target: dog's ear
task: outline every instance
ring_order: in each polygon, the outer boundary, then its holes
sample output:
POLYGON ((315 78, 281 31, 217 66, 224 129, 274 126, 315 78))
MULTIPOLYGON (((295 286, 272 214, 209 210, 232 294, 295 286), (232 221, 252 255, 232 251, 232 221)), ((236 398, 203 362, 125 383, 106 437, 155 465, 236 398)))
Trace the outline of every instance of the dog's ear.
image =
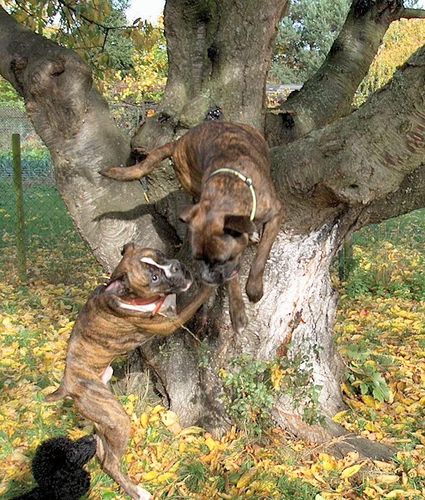
POLYGON ((180 212, 179 217, 180 220, 185 223, 189 223, 193 218, 197 212, 198 210, 198 206, 197 204, 195 205, 187 206, 180 212))
POLYGON ((131 242, 130 243, 126 243, 123 247, 121 253, 121 255, 124 255, 127 251, 132 250, 134 250, 135 246, 135 244, 131 242))
POLYGON ((248 216, 226 215, 224 219, 224 232, 233 232, 243 234, 241 233, 245 233, 252 234, 256 229, 256 225, 252 222, 248 216))

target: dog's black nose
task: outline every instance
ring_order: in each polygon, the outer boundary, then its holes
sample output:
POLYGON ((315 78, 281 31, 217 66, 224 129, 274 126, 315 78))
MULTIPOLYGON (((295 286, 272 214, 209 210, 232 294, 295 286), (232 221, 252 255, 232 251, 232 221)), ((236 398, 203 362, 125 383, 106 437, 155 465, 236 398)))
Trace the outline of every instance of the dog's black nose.
POLYGON ((212 270, 207 266, 202 266, 201 273, 201 279, 208 284, 215 285, 220 285, 224 283, 224 279, 222 275, 218 272, 214 270, 212 270))
POLYGON ((170 271, 173 275, 174 274, 182 273, 182 268, 181 263, 177 260, 173 260, 170 265, 170 271))

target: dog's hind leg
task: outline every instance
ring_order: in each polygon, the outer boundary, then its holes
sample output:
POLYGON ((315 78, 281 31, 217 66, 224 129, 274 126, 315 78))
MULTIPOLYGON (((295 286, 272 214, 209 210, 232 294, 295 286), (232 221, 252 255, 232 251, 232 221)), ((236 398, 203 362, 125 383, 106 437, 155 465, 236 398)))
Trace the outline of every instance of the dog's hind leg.
POLYGON ((130 435, 130 419, 120 404, 105 384, 100 381, 85 381, 83 390, 74 391, 80 396, 74 398, 75 403, 81 414, 95 423, 97 442, 97 453, 102 469, 122 487, 125 492, 135 500, 149 500, 151 496, 149 492, 131 482, 130 478, 120 470, 120 461, 126 450, 130 435))
POLYGON ((152 172, 153 169, 163 160, 169 157, 173 154, 175 147, 175 143, 168 143, 151 151, 145 159, 141 162, 128 167, 108 167, 101 170, 100 173, 104 176, 120 181, 130 181, 142 178, 152 172))

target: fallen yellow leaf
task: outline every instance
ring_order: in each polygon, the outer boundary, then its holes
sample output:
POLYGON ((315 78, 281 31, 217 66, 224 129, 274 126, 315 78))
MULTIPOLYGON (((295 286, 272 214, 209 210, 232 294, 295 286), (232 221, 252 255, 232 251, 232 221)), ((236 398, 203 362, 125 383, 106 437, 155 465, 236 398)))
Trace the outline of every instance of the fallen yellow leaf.
POLYGON ((340 477, 342 478, 340 479, 346 479, 354 475, 359 472, 360 469, 362 468, 363 464, 355 464, 343 470, 340 477))
POLYGON ((247 486, 251 480, 255 475, 257 471, 258 470, 254 467, 253 467, 242 475, 239 479, 236 486, 238 489, 243 488, 247 486))
POLYGON ((377 476, 376 475, 376 480, 378 483, 391 484, 398 482, 400 479, 400 477, 398 475, 394 474, 381 474, 377 476))

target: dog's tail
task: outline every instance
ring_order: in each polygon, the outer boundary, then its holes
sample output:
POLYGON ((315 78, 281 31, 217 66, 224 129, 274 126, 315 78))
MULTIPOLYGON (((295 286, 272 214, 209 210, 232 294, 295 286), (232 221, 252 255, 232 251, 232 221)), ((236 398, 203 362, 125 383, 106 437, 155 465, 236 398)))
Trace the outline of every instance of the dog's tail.
POLYGON ((152 172, 157 164, 167 158, 171 157, 174 151, 176 143, 171 142, 163 145, 149 152, 147 157, 141 162, 129 167, 108 167, 101 170, 100 173, 104 176, 120 181, 130 181, 140 179, 152 172))
POLYGON ((65 398, 68 394, 65 387, 63 383, 52 393, 47 395, 45 399, 46 402, 54 402, 59 400, 65 398))

